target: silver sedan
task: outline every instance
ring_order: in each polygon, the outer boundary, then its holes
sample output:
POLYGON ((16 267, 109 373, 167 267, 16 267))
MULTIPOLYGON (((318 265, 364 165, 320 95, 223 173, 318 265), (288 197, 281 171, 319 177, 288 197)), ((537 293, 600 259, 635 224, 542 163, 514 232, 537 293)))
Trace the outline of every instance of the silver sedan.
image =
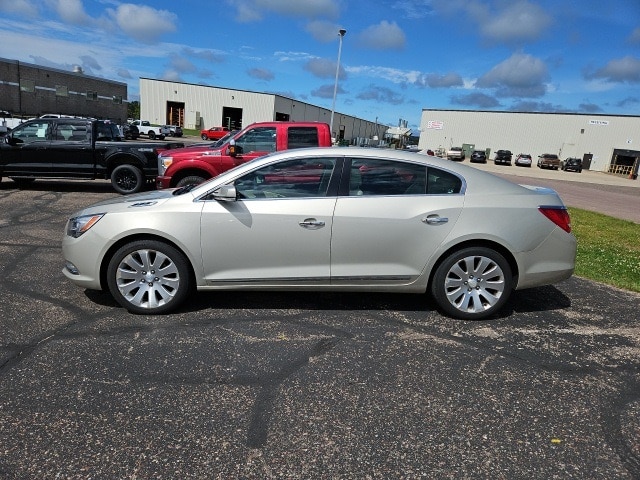
POLYGON ((551 189, 517 185, 486 172, 434 157, 382 149, 340 148, 312 148, 287 151, 262 157, 226 172, 202 184, 121 197, 87 207, 68 219, 62 246, 65 261, 64 276, 86 289, 108 289, 120 305, 136 314, 158 314, 177 309, 193 290, 248 289, 429 293, 443 313, 462 319, 481 319, 497 314, 513 290, 555 283, 573 275, 577 242, 571 231, 569 216, 559 196, 551 189))

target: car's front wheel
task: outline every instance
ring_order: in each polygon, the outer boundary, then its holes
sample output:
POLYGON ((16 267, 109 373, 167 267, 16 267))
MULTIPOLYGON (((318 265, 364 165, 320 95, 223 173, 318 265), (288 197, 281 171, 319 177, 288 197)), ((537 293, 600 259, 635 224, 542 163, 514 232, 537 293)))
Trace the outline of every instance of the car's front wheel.
POLYGON ((107 279, 110 292, 117 302, 131 313, 144 314, 158 314, 165 313, 178 307, 187 297, 191 288, 191 281, 187 259, 182 253, 172 246, 162 242, 153 240, 138 240, 125 245, 118 250, 110 259, 107 272, 107 279))
POLYGON ((468 320, 477 320, 485 318, 497 312, 507 300, 513 287, 513 281, 511 269, 505 258, 497 251, 484 247, 468 247, 452 253, 439 264, 434 275, 431 286, 431 293, 441 309, 447 314, 456 318, 468 320))
POLYGON ((202 140, 207 140, 208 138, 206 134, 202 134, 201 137, 202 140))

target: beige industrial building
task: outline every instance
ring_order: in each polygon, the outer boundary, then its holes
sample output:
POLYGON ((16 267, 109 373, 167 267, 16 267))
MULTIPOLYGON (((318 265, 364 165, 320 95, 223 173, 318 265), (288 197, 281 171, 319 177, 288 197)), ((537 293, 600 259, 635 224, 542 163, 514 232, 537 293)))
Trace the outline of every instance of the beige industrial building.
POLYGON ((535 167, 538 156, 545 153, 557 154, 560 158, 575 157, 583 159, 583 168, 637 178, 640 161, 640 116, 605 115, 600 114, 540 113, 423 109, 421 119, 419 149, 446 150, 453 146, 463 146, 468 159, 472 150, 490 150, 489 161, 493 158, 495 151, 501 149, 510 150, 515 156, 520 153, 530 153, 535 167))
MULTIPOLYGON (((225 88, 146 78, 140 77, 140 117, 154 124, 173 124, 189 129, 199 129, 221 126, 238 129, 258 121, 313 121, 330 123, 331 110, 275 94, 225 88)), ((340 113, 334 112, 332 135, 336 139, 359 145, 368 145, 384 136, 387 127, 373 122, 340 113)))

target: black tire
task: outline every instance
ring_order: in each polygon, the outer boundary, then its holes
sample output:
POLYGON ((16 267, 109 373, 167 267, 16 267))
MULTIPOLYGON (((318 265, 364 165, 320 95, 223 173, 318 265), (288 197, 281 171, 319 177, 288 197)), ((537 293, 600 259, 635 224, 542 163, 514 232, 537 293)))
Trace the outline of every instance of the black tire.
POLYGON ((443 312, 452 317, 465 320, 479 320, 491 316, 501 309, 510 295, 513 288, 513 281, 511 269, 505 258, 499 253, 489 248, 483 247, 468 247, 452 253, 439 264, 432 279, 431 290, 432 295, 443 312))
POLYGON ((206 140, 208 139, 207 135, 203 134, 202 133, 201 138, 202 140, 206 140))
POLYGON ((186 300, 192 287, 192 283, 188 261, 182 253, 168 244, 154 240, 138 240, 125 245, 118 250, 110 259, 107 271, 107 281, 111 294, 117 302, 131 313, 140 314, 159 314, 166 313, 176 308, 186 300))
POLYGON ((159 135, 159 137, 157 137, 161 140, 164 140, 165 138, 165 136, 163 135, 159 135))
POLYGON ((186 185, 203 183, 206 179, 206 178, 196 175, 192 175, 183 178, 177 182, 176 187, 182 187, 186 185))
POLYGON ((151 129, 148 133, 148 137, 153 140, 154 139, 156 138, 156 135, 154 131, 152 130, 151 129))
POLYGON ((123 195, 135 193, 141 191, 144 185, 144 177, 140 169, 132 165, 124 164, 116 167, 111 174, 111 182, 115 191, 123 195))

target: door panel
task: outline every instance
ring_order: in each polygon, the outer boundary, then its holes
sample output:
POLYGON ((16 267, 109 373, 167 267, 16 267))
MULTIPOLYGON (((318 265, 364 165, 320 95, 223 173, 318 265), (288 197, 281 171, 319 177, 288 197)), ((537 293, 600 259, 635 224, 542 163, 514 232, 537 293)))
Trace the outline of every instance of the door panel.
POLYGON ((420 275, 429 259, 447 236, 455 224, 460 214, 464 199, 462 195, 426 195, 422 196, 366 196, 340 197, 337 202, 334 217, 331 247, 331 274, 333 284, 378 281, 396 283, 406 283, 420 275))
POLYGON ((210 201, 205 204, 202 219, 203 262, 206 278, 211 281, 243 282, 249 285, 261 283, 268 284, 303 284, 310 282, 330 283, 330 247, 333 213, 336 201, 336 196, 326 197, 330 187, 330 180, 338 159, 297 158, 273 163, 247 173, 234 181, 237 197, 235 202, 224 202, 210 201))
POLYGON ((202 216, 202 247, 205 278, 210 282, 237 282, 250 284, 269 283, 298 283, 314 279, 329 283, 330 243, 332 216, 336 198, 267 198, 222 202, 210 201, 205 204, 202 216))

